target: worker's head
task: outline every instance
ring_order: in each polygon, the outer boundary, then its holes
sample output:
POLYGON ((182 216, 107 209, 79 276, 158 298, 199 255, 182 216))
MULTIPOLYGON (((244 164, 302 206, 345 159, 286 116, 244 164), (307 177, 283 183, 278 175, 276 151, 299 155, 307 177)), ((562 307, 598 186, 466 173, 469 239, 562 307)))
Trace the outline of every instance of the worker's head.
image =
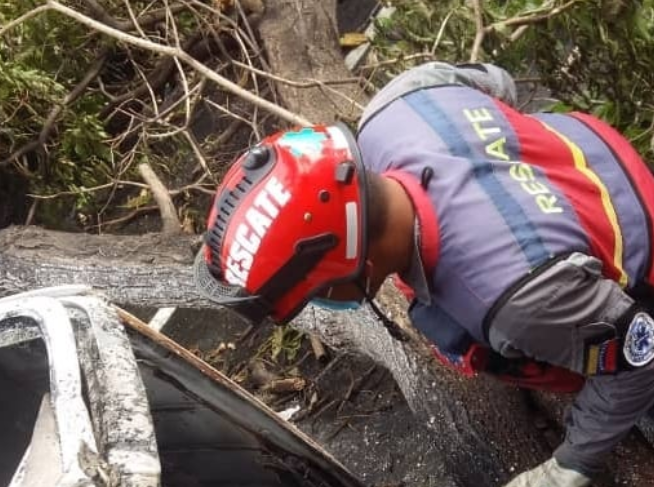
MULTIPOLYGON (((375 185, 369 183, 353 136, 344 125, 316 126, 278 133, 266 138, 238 159, 228 171, 216 192, 210 213, 204 247, 196 259, 195 274, 200 290, 207 298, 234 309, 251 322, 257 323, 268 316, 278 323, 290 321, 312 298, 327 298, 342 302, 361 301, 367 293, 377 291, 369 288, 367 255, 369 222, 368 215, 369 192, 376 192, 375 185)), ((373 232, 382 222, 372 221, 373 232)))

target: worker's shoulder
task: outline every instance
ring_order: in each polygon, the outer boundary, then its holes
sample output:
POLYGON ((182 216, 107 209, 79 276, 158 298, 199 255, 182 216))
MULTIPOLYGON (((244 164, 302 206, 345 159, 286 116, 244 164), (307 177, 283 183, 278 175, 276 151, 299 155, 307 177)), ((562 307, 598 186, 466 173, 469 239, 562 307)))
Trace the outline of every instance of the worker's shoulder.
POLYGON ((465 89, 472 89, 458 77, 455 67, 446 63, 436 62, 431 62, 414 67, 407 70, 397 76, 377 92, 366 107, 358 124, 359 132, 373 118, 397 101, 419 90, 427 90, 450 86, 458 86, 465 89))

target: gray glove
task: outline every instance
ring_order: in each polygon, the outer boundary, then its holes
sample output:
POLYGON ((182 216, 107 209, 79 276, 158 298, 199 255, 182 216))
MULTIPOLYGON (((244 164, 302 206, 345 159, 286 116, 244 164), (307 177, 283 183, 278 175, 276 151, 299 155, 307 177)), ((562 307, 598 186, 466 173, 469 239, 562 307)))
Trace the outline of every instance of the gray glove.
POLYGON ((519 475, 504 487, 587 487, 591 485, 591 480, 581 473, 560 466, 556 459, 552 458, 535 468, 519 475))

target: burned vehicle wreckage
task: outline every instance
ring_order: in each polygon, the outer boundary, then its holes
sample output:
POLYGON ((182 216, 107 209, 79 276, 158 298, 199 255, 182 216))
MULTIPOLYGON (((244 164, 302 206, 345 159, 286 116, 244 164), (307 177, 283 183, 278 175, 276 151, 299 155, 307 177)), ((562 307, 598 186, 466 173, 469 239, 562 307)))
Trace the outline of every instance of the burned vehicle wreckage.
POLYGON ((160 486, 361 487, 362 483, 314 442, 244 390, 172 340, 81 286, 64 286, 25 293, 0 300, 0 409, 5 412, 0 418, 1 453, 0 458, 0 486, 118 486, 151 487, 160 486))

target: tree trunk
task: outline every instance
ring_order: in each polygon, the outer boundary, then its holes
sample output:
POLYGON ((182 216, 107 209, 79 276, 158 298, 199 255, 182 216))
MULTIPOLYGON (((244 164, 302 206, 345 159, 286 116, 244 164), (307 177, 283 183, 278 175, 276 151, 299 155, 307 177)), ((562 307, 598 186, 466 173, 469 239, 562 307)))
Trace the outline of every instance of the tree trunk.
MULTIPOLYGON (((295 82, 305 82, 316 81, 325 82, 352 79, 353 75, 346 69, 338 43, 338 29, 336 19, 336 0, 265 0, 265 13, 259 26, 259 30, 273 73, 295 82)), ((330 123, 336 120, 355 121, 358 117, 360 106, 365 105, 366 97, 358 83, 352 82, 306 88, 282 84, 277 87, 278 94, 285 105, 314 123, 330 123)))

